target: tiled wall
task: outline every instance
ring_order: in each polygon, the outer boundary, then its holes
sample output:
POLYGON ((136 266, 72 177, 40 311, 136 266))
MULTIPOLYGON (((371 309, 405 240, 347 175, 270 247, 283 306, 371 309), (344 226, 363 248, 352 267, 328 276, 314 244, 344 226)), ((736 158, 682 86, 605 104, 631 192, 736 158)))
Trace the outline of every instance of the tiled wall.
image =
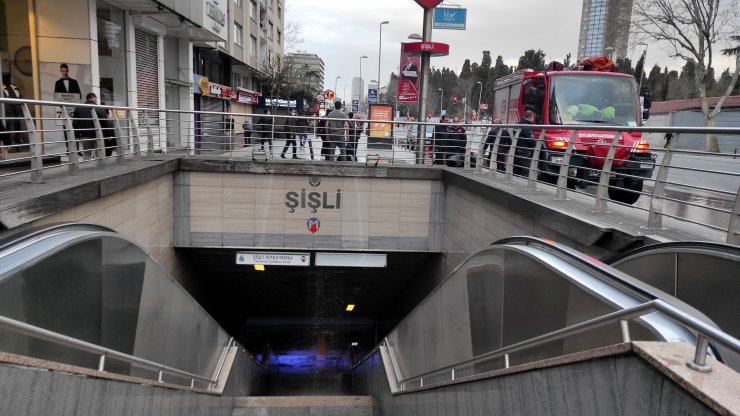
POLYGON ((175 260, 173 245, 173 175, 165 175, 154 180, 77 206, 44 218, 33 223, 34 226, 64 221, 73 221, 96 224, 108 227, 126 236, 140 245, 172 276, 179 276, 175 260))
POLYGON ((432 180, 246 174, 199 172, 178 172, 175 180, 176 208, 176 245, 181 246, 208 246, 269 247, 415 250, 426 251, 438 248, 442 224, 441 211, 441 184, 432 180), (311 206, 311 192, 319 204, 314 213, 311 206))

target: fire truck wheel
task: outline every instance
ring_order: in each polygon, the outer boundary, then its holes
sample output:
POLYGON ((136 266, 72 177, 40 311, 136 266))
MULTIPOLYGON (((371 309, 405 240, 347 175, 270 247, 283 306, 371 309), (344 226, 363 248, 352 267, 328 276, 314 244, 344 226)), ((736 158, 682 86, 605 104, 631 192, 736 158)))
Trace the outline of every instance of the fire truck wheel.
POLYGON ((625 183, 623 188, 615 187, 610 187, 608 191, 610 199, 627 204, 634 204, 638 200, 641 195, 641 192, 643 188, 643 180, 635 180, 625 179, 625 183))

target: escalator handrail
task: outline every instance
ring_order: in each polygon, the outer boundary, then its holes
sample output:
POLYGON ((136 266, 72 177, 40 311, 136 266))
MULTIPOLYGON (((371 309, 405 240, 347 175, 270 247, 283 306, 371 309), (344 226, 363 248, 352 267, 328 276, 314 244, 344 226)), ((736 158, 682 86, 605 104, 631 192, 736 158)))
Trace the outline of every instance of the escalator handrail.
POLYGON ((0 253, 5 250, 22 243, 52 232, 78 230, 100 231, 109 232, 116 232, 112 228, 94 224, 70 222, 62 222, 58 223, 44 225, 25 230, 21 232, 9 235, 0 241, 0 253))
POLYGON ((500 239, 490 246, 506 245, 510 246, 519 245, 537 246, 566 258, 570 262, 581 266, 592 272, 597 272, 596 276, 604 276, 609 278, 601 280, 609 284, 620 283, 620 290, 631 290, 634 294, 649 300, 660 299, 676 307, 693 311, 697 317, 705 322, 716 326, 711 320, 702 313, 684 302, 629 275, 593 257, 566 246, 550 240, 527 236, 517 236, 500 239))
POLYGON ((655 251, 684 249, 695 250, 705 250, 718 253, 727 254, 740 257, 740 246, 722 243, 699 241, 682 241, 678 242, 672 242, 658 243, 644 246, 633 249, 626 252, 617 254, 602 261, 605 263, 611 265, 637 255, 643 255, 655 251))

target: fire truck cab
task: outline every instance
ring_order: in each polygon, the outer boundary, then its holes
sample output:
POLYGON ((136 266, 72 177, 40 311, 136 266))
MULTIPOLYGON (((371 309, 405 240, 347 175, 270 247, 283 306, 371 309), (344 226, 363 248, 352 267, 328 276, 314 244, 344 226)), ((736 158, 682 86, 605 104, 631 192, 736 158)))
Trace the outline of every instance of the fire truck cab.
MULTIPOLYGON (((630 75, 613 72, 567 68, 554 62, 544 71, 520 71, 497 80, 494 86, 494 117, 501 119, 504 124, 517 124, 526 110, 532 110, 536 116, 535 124, 551 126, 546 129, 538 166, 538 179, 551 183, 556 182, 565 151, 577 125, 595 125, 635 127, 642 125, 643 115, 635 78, 630 75)), ((643 179, 652 176, 655 156, 650 153, 648 144, 639 132, 621 132, 615 152, 610 181, 609 195, 611 199, 629 204, 636 202, 643 187, 643 179)), ((577 185, 584 187, 598 182, 610 146, 615 137, 616 132, 588 129, 580 129, 575 137, 568 184, 571 188, 577 185)), ((541 130, 535 129, 535 137, 539 137, 541 130)), ((647 99, 644 106, 649 109, 650 103, 647 99)))

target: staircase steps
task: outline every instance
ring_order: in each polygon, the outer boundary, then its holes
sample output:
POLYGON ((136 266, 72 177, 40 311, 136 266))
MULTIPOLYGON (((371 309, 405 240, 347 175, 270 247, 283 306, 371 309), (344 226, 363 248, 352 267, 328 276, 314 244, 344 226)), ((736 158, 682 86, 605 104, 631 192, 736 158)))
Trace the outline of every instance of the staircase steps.
POLYGON ((235 400, 235 409, 231 415, 235 416, 373 416, 375 407, 371 396, 258 396, 256 397, 240 397, 235 400))

